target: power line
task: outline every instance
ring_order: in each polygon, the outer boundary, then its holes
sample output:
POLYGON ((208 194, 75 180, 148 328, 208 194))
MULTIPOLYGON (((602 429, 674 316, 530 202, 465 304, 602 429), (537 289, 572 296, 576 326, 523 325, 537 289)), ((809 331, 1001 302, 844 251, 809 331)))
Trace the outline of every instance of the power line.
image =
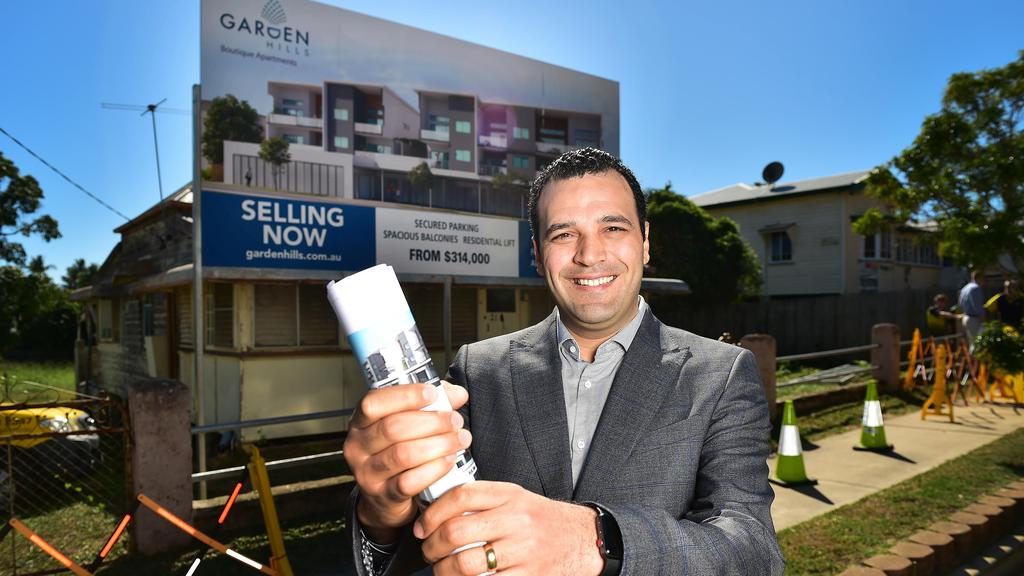
POLYGON ((127 221, 132 220, 130 218, 108 204, 98 197, 87 190, 25 145, 7 131, 0 127, 0 133, 2 133, 22 148, 72 185, 103 206, 112 212, 122 217, 127 221))

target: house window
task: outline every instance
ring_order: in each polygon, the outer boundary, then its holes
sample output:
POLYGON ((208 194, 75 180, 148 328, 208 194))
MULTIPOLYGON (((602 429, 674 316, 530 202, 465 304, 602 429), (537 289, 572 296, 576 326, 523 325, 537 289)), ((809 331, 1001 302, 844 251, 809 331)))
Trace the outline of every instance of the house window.
POLYGON ((865 259, 892 259, 892 239, 891 232, 887 229, 875 234, 869 234, 864 236, 862 256, 865 259))
POLYGON ((323 295, 323 286, 315 285, 259 284, 254 286, 255 306, 254 319, 255 347, 285 347, 334 345, 338 343, 338 327, 336 319, 323 295))
POLYGON ((513 127, 513 138, 515 139, 530 140, 530 132, 529 128, 519 127, 513 127))
POLYGON ((600 134, 598 130, 578 129, 575 132, 575 144, 578 146, 598 147, 600 139, 600 134))
POLYGON ((285 133, 280 135, 287 141, 291 144, 296 144, 301 145, 305 143, 305 139, 304 136, 285 133))
POLYGON ((99 338, 101 342, 118 342, 120 339, 120 331, 121 317, 120 302, 117 300, 100 300, 98 304, 98 317, 99 338))
POLYGON ((472 132, 471 122, 467 121, 455 121, 455 128, 456 132, 468 134, 472 132))
POLYGON ((336 149, 349 149, 349 141, 348 137, 344 136, 335 136, 334 141, 334 145, 336 149))
POLYGON ((431 150, 430 155, 431 163, 432 167, 436 168, 447 169, 449 166, 449 153, 446 151, 439 151, 431 150))
POLYGON ((233 302, 234 290, 232 284, 224 283, 215 283, 206 286, 204 306, 205 326, 205 345, 222 348, 234 348, 233 332, 234 318, 233 302))
POLYGON ((787 231, 772 232, 770 238, 770 262, 785 262, 792 261, 792 247, 791 240, 787 231))
POLYGON ((346 108, 334 108, 334 116, 335 120, 348 122, 349 118, 349 110, 346 108))
POLYGON ((522 169, 529 169, 529 157, 517 155, 513 155, 511 158, 511 163, 513 168, 522 169))
POLYGON ((471 162, 471 153, 469 150, 465 150, 457 149, 455 152, 455 157, 456 161, 463 162, 471 162))
POLYGON ((428 117, 427 129, 441 133, 449 133, 450 117, 431 114, 428 117))
POLYGON ((279 109, 279 113, 294 116, 305 116, 304 109, 304 102, 300 100, 285 98, 281 100, 281 108, 279 109))

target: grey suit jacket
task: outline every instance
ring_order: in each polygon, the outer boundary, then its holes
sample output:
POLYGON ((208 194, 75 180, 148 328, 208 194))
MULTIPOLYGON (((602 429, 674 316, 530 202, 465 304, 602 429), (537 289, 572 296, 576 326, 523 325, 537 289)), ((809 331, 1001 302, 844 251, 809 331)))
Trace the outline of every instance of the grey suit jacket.
MULTIPOLYGON (((764 394, 751 352, 663 325, 648 311, 615 377, 575 489, 572 484, 568 430, 553 316, 525 330, 462 347, 449 370, 448 380, 468 388, 470 401, 462 411, 474 438, 471 449, 482 480, 513 482, 554 500, 598 502, 614 516, 622 532, 624 553, 621 575, 782 575, 784 565, 769 512, 773 494, 768 484, 769 420, 764 394)), ((409 574, 424 566, 417 540, 407 531, 387 574, 409 574)), ((354 511, 359 491, 353 491, 349 526, 357 527, 354 511)), ((352 541, 358 572, 362 573, 358 539, 352 541)))

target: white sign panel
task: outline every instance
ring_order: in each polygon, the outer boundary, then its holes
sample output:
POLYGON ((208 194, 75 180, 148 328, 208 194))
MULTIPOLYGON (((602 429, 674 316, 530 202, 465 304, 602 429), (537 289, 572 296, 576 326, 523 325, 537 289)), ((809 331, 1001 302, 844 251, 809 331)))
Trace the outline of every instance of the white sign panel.
POLYGON ((377 262, 386 262, 400 272, 431 274, 518 277, 519 273, 519 221, 397 209, 376 208, 376 234, 377 262))

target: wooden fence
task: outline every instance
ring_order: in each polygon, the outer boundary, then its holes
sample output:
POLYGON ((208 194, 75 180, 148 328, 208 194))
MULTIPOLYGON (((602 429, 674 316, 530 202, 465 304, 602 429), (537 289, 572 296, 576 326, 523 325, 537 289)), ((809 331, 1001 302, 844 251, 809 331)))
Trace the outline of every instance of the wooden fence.
MULTIPOLYGON (((872 325, 880 323, 892 323, 899 326, 902 340, 909 339, 915 327, 925 330, 925 313, 934 295, 933 291, 918 290, 895 292, 782 298, 712 307, 695 306, 684 297, 649 296, 649 303, 662 322, 711 338, 717 338, 724 332, 728 332, 738 339, 746 334, 760 333, 773 335, 777 342, 777 352, 779 356, 863 345, 870 340, 872 325)), ((947 294, 955 301, 956 291, 946 290, 947 294)))

